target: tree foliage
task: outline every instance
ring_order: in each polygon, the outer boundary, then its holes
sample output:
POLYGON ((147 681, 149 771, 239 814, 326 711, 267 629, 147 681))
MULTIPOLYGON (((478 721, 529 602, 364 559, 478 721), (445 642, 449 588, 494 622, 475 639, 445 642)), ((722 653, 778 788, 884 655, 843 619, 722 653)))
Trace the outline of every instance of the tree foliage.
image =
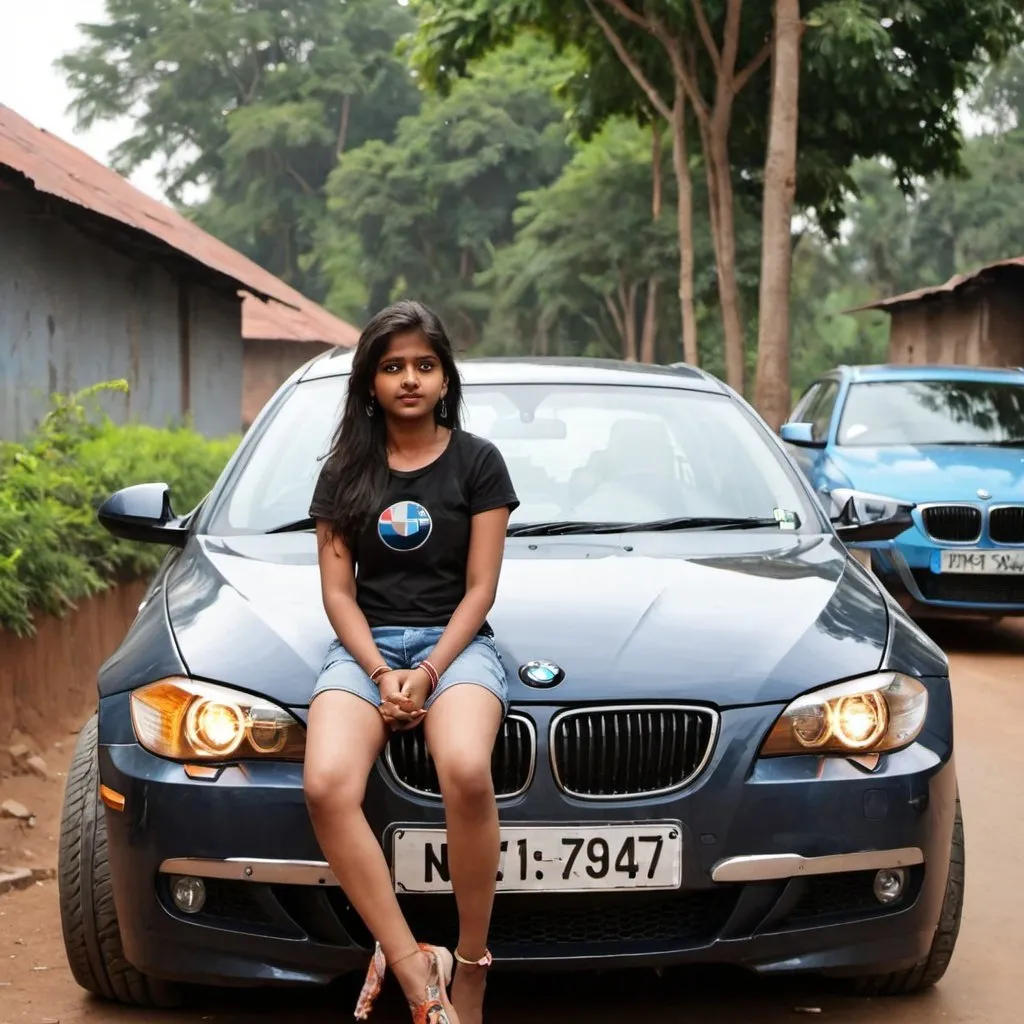
POLYGON ((568 59, 559 60, 541 40, 525 37, 482 60, 447 96, 430 98, 419 115, 402 120, 392 144, 376 139, 351 152, 332 174, 327 187, 329 215, 317 237, 317 254, 330 285, 331 304, 359 320, 397 296, 414 295, 439 309, 463 347, 478 343, 491 297, 476 286, 476 275, 490 267, 496 252, 513 240, 513 216, 522 194, 554 182, 570 155, 564 122, 565 111, 554 95, 554 86, 567 73, 568 59), (364 286, 361 294, 353 291, 351 281, 358 275, 364 286))
POLYGON ((325 180, 345 153, 372 139, 390 139, 400 118, 419 109, 420 93, 394 48, 400 37, 416 27, 410 10, 392 0, 293 0, 285 5, 272 0, 106 0, 106 22, 81 26, 87 43, 59 61, 76 96, 74 107, 82 127, 98 120, 130 116, 136 129, 113 153, 114 165, 125 174, 154 158, 170 200, 194 203, 190 210, 202 226, 314 298, 321 295, 320 282, 303 268, 302 257, 311 250, 313 230, 323 217, 325 180), (195 204, 196 188, 206 201, 195 204))

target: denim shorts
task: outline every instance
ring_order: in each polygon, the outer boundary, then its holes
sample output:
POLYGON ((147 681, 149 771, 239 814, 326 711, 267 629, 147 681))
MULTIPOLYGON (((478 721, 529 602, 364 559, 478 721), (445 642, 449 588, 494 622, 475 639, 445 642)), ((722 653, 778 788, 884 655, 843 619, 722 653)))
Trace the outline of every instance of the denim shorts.
MULTIPOLYGON (((441 676, 437 686, 424 705, 426 709, 448 688, 461 684, 474 684, 484 687, 498 698, 506 715, 508 710, 508 687, 505 669, 493 640, 489 636, 477 635, 441 676)), ((443 632, 443 627, 404 627, 382 626, 371 630, 381 656, 392 669, 410 669, 429 656, 443 632)), ((357 662, 336 639, 329 647, 309 701, 325 691, 344 691, 358 696, 379 707, 381 700, 378 688, 357 662)))

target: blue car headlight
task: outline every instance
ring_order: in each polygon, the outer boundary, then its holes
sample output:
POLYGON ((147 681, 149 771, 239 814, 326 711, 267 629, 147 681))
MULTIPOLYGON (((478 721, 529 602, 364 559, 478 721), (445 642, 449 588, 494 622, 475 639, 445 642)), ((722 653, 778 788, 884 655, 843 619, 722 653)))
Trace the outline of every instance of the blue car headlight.
POLYGON ((848 756, 883 753, 901 749, 914 741, 923 729, 928 707, 928 691, 917 679, 894 672, 883 672, 827 687, 799 697, 786 707, 762 745, 760 757, 808 754, 848 756))
POLYGON ((305 750, 305 731, 299 722, 282 707, 262 698, 222 686, 181 677, 170 677, 139 688, 131 694, 131 712, 133 728, 139 744, 156 755, 182 761, 219 762, 258 758, 302 762, 305 750))

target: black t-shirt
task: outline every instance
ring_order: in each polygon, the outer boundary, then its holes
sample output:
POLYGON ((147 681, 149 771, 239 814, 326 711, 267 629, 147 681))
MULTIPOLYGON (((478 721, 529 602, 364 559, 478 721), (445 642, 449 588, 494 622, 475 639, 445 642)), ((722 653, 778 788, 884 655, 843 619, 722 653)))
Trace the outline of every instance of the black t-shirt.
MULTIPOLYGON (((356 565, 357 601, 370 626, 445 626, 465 594, 471 517, 482 512, 506 506, 513 510, 520 505, 503 458, 492 442, 461 430, 454 431, 444 452, 429 465, 414 471, 392 471, 382 505, 359 536, 352 552, 356 565)), ((330 518, 335 482, 325 462, 315 489, 308 514, 314 518, 330 518)), ((480 632, 490 634, 490 626, 485 622, 480 632)))

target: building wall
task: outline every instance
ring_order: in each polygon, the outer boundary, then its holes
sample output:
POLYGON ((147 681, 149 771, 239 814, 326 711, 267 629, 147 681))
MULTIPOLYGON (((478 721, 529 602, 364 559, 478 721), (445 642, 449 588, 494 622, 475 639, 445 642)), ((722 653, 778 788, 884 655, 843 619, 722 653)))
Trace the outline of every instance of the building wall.
POLYGON ((1018 273, 988 290, 986 332, 989 340, 990 360, 993 366, 1024 366, 1024 273, 1018 273))
POLYGON ((889 358, 893 362, 905 364, 946 364, 992 366, 996 367, 1024 365, 1024 274, 1016 272, 980 282, 951 293, 931 297, 894 308, 892 312, 889 358))
POLYGON ((978 291, 956 292, 895 308, 892 315, 889 358, 894 363, 917 365, 926 364, 963 364, 978 365, 985 362, 987 355, 984 333, 984 303, 978 291))
POLYGON ((189 396, 197 428, 215 436, 240 429, 242 343, 240 299, 221 296, 198 285, 182 285, 157 263, 139 263, 81 234, 50 213, 37 209, 32 194, 0 190, 0 440, 23 437, 46 411, 50 392, 69 393, 106 380, 125 378, 130 386, 129 395, 107 394, 102 404, 116 421, 137 420, 159 426, 180 420, 189 396))
POLYGON ((242 387, 242 424, 247 429, 258 413, 279 387, 299 367, 320 353, 332 347, 325 343, 260 340, 247 340, 244 344, 242 387))

